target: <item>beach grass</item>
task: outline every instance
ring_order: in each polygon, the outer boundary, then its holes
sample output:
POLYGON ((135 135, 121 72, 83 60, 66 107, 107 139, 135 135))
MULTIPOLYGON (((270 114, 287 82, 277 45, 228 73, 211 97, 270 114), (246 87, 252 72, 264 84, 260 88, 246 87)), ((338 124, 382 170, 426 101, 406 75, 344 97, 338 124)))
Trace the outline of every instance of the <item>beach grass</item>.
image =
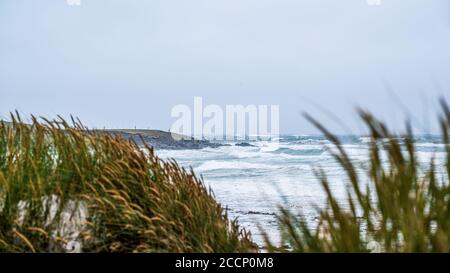
POLYGON ((450 144, 449 140, 450 110, 445 102, 441 101, 443 111, 439 118, 442 135, 442 142, 446 151, 445 165, 437 166, 433 158, 424 169, 419 165, 416 139, 409 125, 406 134, 399 135, 391 132, 385 124, 366 111, 358 111, 370 133, 370 142, 367 148, 369 153, 368 166, 363 168, 356 164, 348 154, 338 138, 310 116, 306 116, 327 138, 334 146, 329 150, 346 173, 348 190, 348 200, 341 200, 333 193, 326 173, 320 169, 315 170, 326 196, 326 205, 317 209, 319 217, 315 224, 308 223, 303 214, 281 207, 277 217, 281 233, 281 244, 275 244, 265 235, 266 247, 271 252, 342 252, 346 253, 361 252, 415 253, 450 252, 450 144))
POLYGON ((249 233, 239 227, 237 221, 229 218, 224 208, 216 201, 212 192, 193 172, 182 168, 173 160, 164 161, 158 158, 150 146, 140 147, 135 143, 117 136, 89 130, 73 118, 70 124, 61 118, 54 120, 32 118, 28 123, 23 122, 18 114, 12 114, 10 122, 0 122, 0 252, 203 252, 251 252, 256 250, 249 233))

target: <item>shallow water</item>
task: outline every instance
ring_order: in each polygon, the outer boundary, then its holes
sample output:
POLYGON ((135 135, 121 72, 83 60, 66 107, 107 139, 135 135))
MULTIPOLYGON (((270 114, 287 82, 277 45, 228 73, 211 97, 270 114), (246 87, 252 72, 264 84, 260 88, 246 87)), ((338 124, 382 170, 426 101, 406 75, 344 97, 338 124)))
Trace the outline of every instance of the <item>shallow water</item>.
MULTIPOLYGON (((262 243, 261 233, 258 226, 262 227, 274 241, 278 241, 278 233, 276 220, 277 206, 282 205, 289 208, 294 212, 304 215, 311 223, 315 222, 317 215, 313 205, 320 205, 324 203, 324 196, 322 188, 314 174, 314 168, 322 168, 328 175, 331 188, 338 198, 344 201, 346 196, 346 176, 342 169, 331 156, 327 149, 332 147, 328 141, 319 136, 282 136, 278 143, 274 142, 261 141, 249 142, 256 147, 225 146, 218 148, 208 148, 200 150, 161 150, 156 153, 163 158, 174 158, 184 167, 191 167, 199 174, 203 176, 205 183, 211 187, 220 203, 229 209, 229 214, 233 217, 238 217, 240 224, 250 230, 256 242, 262 243)), ((434 157, 437 165, 443 165, 445 161, 445 148, 437 136, 425 136, 417 138, 417 145, 419 160, 425 165, 434 157)), ((347 136, 341 138, 342 143, 355 164, 363 169, 367 162, 367 138, 355 136, 347 136)))

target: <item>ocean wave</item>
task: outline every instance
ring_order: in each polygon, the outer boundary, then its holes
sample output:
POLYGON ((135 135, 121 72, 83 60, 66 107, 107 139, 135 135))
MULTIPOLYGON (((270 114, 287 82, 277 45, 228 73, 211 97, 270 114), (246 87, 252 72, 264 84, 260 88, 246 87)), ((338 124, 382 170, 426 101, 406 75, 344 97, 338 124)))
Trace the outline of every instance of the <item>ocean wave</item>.
POLYGON ((359 140, 361 143, 370 143, 372 139, 371 137, 360 137, 359 140))
POLYGON ((229 155, 239 159, 243 159, 258 158, 264 157, 267 155, 264 153, 262 153, 258 150, 260 149, 250 149, 250 150, 240 148, 242 149, 236 149, 232 151, 230 151, 229 155))
POLYGON ((292 148, 284 147, 273 151, 273 153, 278 154, 284 154, 302 156, 316 156, 321 155, 325 152, 323 148, 300 148, 296 147, 292 148))
POLYGON ((234 211, 234 213, 236 213, 246 215, 258 215, 271 216, 275 216, 278 215, 274 212, 263 212, 250 210, 248 211, 236 210, 238 211, 234 211))
POLYGON ((260 148, 260 152, 270 152, 275 151, 280 148, 280 143, 278 142, 259 142, 255 144, 260 148))
POLYGON ((205 162, 195 169, 199 172, 204 172, 218 170, 231 170, 256 169, 261 169, 266 170, 270 169, 279 168, 276 166, 267 164, 255 163, 246 162, 232 161, 227 161, 211 160, 213 161, 209 161, 205 162))

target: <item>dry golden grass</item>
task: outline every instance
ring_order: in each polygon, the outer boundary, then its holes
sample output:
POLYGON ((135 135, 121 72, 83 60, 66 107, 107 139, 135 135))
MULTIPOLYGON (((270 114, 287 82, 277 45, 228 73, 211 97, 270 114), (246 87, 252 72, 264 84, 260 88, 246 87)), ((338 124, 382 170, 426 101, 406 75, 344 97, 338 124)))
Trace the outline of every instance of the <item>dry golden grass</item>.
POLYGON ((227 217, 226 212, 215 200, 212 193, 194 173, 179 167, 175 161, 163 161, 157 157, 151 147, 140 148, 136 144, 119 137, 88 130, 75 120, 69 125, 64 119, 39 121, 33 117, 30 125, 24 124, 18 115, 12 115, 12 123, 0 123, 0 252, 63 252, 76 250, 86 252, 246 252, 256 250, 248 233, 227 217))

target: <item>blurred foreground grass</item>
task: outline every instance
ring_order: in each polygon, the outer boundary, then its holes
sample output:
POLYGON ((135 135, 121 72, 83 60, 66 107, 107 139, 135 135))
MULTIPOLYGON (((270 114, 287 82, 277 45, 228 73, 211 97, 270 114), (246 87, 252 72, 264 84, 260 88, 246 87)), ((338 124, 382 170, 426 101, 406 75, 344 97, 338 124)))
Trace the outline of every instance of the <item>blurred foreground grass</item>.
POLYGON ((338 199, 331 189, 326 173, 318 168, 315 172, 322 185, 327 198, 326 206, 322 209, 318 209, 319 218, 314 227, 301 216, 281 206, 278 218, 281 234, 281 246, 273 244, 266 234, 265 239, 268 250, 274 252, 286 251, 303 252, 450 252, 450 144, 449 140, 450 110, 445 102, 441 101, 443 111, 439 119, 442 136, 442 142, 446 151, 446 159, 445 166, 436 166, 434 160, 430 161, 425 171, 419 166, 415 138, 410 128, 405 135, 397 135, 390 132, 385 125, 367 112, 360 111, 360 115, 370 133, 368 168, 361 170, 354 164, 337 137, 310 116, 306 116, 334 145, 330 151, 346 173, 348 184, 348 197, 345 205, 338 199), (362 177, 360 171, 364 171, 367 175, 362 177))

